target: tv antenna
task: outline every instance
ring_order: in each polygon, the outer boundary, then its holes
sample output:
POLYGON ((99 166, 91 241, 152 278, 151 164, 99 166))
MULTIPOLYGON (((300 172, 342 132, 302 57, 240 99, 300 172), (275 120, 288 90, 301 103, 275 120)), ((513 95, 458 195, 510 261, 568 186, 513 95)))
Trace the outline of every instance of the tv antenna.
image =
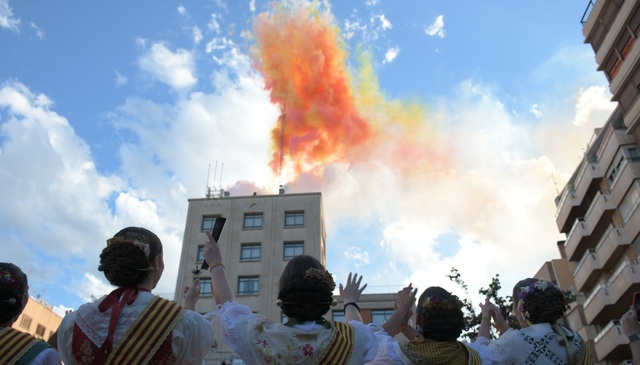
POLYGON ((214 170, 213 184, 210 186, 210 176, 211 164, 209 164, 206 187, 206 198, 219 197, 223 195, 222 183, 221 182, 222 178, 222 174, 224 163, 221 163, 220 172, 219 182, 219 186, 216 188, 216 182, 218 170, 218 162, 216 159, 214 170))

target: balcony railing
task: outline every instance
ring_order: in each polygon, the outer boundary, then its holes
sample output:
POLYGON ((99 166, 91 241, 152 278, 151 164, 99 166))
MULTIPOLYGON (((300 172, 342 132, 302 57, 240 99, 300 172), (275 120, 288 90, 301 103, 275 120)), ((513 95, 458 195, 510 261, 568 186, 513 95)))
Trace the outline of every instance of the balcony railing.
POLYGON ((594 342, 598 342, 600 339, 606 335, 608 331, 612 329, 612 328, 620 325, 620 321, 618 320, 612 320, 604 327, 602 331, 601 330, 595 338, 594 337, 594 342))
POLYGON ((597 250, 593 248, 589 248, 585 253, 577 265, 574 271, 574 276, 575 278, 578 274, 578 273, 583 265, 592 254, 594 262, 596 260, 596 256, 597 250))
POLYGON ((589 0, 589 2, 584 12, 580 22, 583 27, 585 25, 593 7, 595 5, 595 1, 593 0, 589 0))

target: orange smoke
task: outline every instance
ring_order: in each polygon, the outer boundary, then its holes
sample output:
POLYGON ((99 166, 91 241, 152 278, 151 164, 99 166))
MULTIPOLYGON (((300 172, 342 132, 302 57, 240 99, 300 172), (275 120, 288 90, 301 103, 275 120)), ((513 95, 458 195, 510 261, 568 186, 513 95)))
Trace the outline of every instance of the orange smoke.
POLYGON ((296 6, 288 8, 281 4, 274 7, 272 12, 259 14, 254 21, 255 44, 253 51, 256 68, 263 74, 266 89, 270 92, 271 100, 281 106, 285 114, 284 133, 281 119, 272 130, 273 155, 270 165, 276 174, 281 170, 281 143, 284 151, 284 169, 295 179, 301 174, 334 162, 348 163, 377 160, 394 160, 394 168, 405 174, 411 169, 426 167, 421 165, 439 165, 442 161, 441 149, 430 138, 433 127, 425 124, 425 109, 417 104, 386 101, 378 89, 377 78, 366 56, 360 58, 361 68, 356 78, 351 74, 347 66, 348 55, 344 41, 330 14, 311 7, 296 6))

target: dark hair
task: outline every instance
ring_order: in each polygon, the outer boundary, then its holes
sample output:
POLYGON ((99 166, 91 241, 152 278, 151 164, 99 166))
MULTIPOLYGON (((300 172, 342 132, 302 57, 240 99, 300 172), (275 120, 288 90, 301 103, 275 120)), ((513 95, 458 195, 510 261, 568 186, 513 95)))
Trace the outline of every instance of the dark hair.
POLYGON ((417 319, 418 331, 425 339, 429 339, 437 341, 456 341, 465 327, 462 309, 462 304, 458 297, 452 294, 443 288, 435 286, 426 289, 419 298, 417 308, 417 319))
POLYGON ((146 279, 151 271, 151 263, 162 251, 162 244, 159 238, 152 232, 144 228, 138 227, 128 227, 121 230, 113 236, 113 238, 107 241, 107 247, 104 248, 100 256, 100 265, 97 270, 103 271, 107 279, 112 285, 120 287, 131 287, 136 286, 146 279), (148 245, 149 251, 148 257, 139 244, 133 244, 137 241, 143 245, 148 245))
POLYGON ((281 275, 279 285, 279 292, 278 297, 283 303, 281 308, 283 313, 289 318, 304 321, 316 320, 320 318, 329 311, 333 296, 333 291, 335 288, 335 283, 330 275, 319 261, 313 257, 308 255, 301 255, 293 257, 286 266, 281 275), (321 280, 316 277, 309 277, 306 272, 310 269, 322 270, 328 276, 321 280))
MULTIPOLYGON (((528 295, 523 299, 523 311, 522 315, 533 324, 542 323, 555 323, 558 319, 562 317, 565 311, 565 303, 564 294, 560 288, 555 284, 543 290, 531 288, 528 295)), ((533 285, 539 282, 545 281, 533 278, 527 278, 520 281, 514 286, 512 299, 516 306, 520 298, 521 288, 529 288, 533 285)))
POLYGON ((23 303, 24 294, 28 292, 28 282, 26 274, 17 266, 11 263, 6 263, 2 262, 0 265, 0 324, 8 324, 14 320, 22 312, 23 308, 26 303, 23 303))

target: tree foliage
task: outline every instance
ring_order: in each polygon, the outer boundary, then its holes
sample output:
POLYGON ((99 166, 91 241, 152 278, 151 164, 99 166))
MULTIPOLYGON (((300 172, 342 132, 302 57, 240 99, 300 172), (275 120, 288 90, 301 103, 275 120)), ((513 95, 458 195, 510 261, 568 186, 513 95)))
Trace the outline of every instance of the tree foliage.
MULTIPOLYGON (((452 268, 449 275, 446 276, 463 289, 467 297, 462 299, 464 316, 466 327, 461 336, 471 341, 475 341, 479 331, 482 315, 479 305, 474 305, 470 298, 467 284, 463 281, 459 272, 456 268, 452 268)), ((499 290, 502 288, 499 275, 498 273, 492 278, 488 288, 481 287, 478 292, 497 306, 510 327, 519 330, 520 326, 512 311, 512 296, 503 297, 498 295, 499 290)), ((566 309, 569 309, 571 304, 576 301, 576 295, 570 290, 564 291, 566 309)), ((496 338, 499 335, 494 328, 491 332, 492 338, 496 338)))

